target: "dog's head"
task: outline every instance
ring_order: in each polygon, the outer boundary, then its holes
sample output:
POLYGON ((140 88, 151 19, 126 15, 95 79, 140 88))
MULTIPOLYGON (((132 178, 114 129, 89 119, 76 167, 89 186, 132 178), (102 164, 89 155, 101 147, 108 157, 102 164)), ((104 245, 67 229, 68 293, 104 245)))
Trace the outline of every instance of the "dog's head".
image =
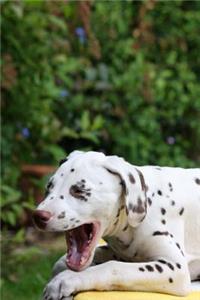
POLYGON ((128 221, 131 226, 136 227, 144 218, 146 214, 146 199, 144 179, 140 171, 117 156, 106 156, 102 153, 96 152, 89 152, 73 151, 66 159, 62 160, 59 168, 51 178, 47 185, 45 199, 37 208, 33 215, 35 224, 41 229, 51 231, 65 231, 68 248, 67 265, 72 269, 79 271, 83 269, 89 265, 93 258, 95 248, 99 240, 114 222, 121 200, 125 204, 128 221))

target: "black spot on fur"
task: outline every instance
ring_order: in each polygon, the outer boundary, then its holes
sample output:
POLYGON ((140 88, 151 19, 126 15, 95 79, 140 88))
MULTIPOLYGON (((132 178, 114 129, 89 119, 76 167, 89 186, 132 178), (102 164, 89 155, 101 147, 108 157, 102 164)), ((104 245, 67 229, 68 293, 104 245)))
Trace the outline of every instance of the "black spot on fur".
POLYGON ((133 204, 131 203, 129 203, 128 208, 129 211, 133 210, 133 204))
POLYGON ((155 167, 156 170, 161 170, 159 171, 163 170, 159 167, 155 167))
POLYGON ((146 187, 143 175, 141 171, 136 168, 136 170, 138 173, 140 180, 143 192, 144 191, 146 191, 146 187))
POLYGON ((61 173, 61 177, 65 176, 63 175, 65 174, 61 173))
POLYGON ((137 205, 133 205, 132 203, 129 203, 128 207, 128 211, 132 211, 134 213, 138 213, 140 214, 145 212, 146 208, 146 207, 140 198, 140 196, 137 201, 137 205))
POLYGON ((128 175, 129 179, 132 184, 136 184, 134 183, 136 182, 134 177, 130 172, 128 175))
POLYGON ((116 219, 116 220, 113 225, 116 226, 117 222, 118 224, 119 219, 116 219))
POLYGON ((172 207, 173 206, 175 205, 175 201, 173 199, 171 202, 172 207))
POLYGON ((169 232, 167 231, 162 232, 160 231, 155 231, 154 233, 153 231, 153 236, 159 236, 163 235, 168 236, 169 234, 169 232))
POLYGON ((155 195, 155 193, 152 193, 152 197, 156 196, 155 195))
POLYGON ((128 195, 129 192, 126 186, 126 184, 124 180, 122 179, 120 182, 121 187, 122 185, 122 190, 125 195, 128 195))
POLYGON ((181 253, 183 257, 184 255, 184 253, 181 249, 181 253))
POLYGON ((145 267, 149 272, 153 272, 154 270, 154 268, 150 265, 145 265, 145 267))
POLYGON ((176 245, 180 251, 183 256, 184 256, 184 254, 179 244, 177 242, 176 245))
POLYGON ((181 265, 178 263, 176 263, 177 268, 181 269, 181 265))
POLYGON ((161 259, 160 259, 157 261, 163 264, 167 264, 167 262, 165 260, 161 259))
POLYGON ((158 272, 162 273, 163 271, 163 269, 160 265, 156 264, 155 263, 155 267, 158 271, 158 272))
POLYGON ((61 159, 59 163, 59 167, 60 166, 68 160, 67 158, 63 158, 65 159, 61 159))
POLYGON ((167 266, 172 270, 174 270, 174 267, 171 263, 167 262, 167 266))
POLYGON ((128 223, 122 230, 122 231, 126 231, 128 228, 128 223))
POLYGON ((173 191, 173 187, 171 183, 170 182, 168 183, 169 189, 171 192, 173 191))
POLYGON ((54 187, 53 178, 50 180, 49 181, 47 184, 45 193, 45 197, 47 197, 50 192, 50 189, 51 191, 54 187))
POLYGON ((184 211, 184 208, 182 208, 179 212, 180 217, 183 213, 184 211))
POLYGON ((147 200, 150 207, 152 205, 152 201, 148 196, 147 200))
POLYGON ((199 178, 195 178, 195 180, 196 184, 200 185, 200 179, 199 178))
POLYGON ((65 218, 65 211, 64 211, 60 213, 57 218, 60 219, 65 218))
POLYGON ((116 216, 116 218, 118 218, 120 214, 120 210, 119 208, 116 216))
POLYGON ((169 282, 172 283, 173 283, 173 279, 171 278, 169 278, 169 282))
POLYGON ((161 214, 164 215, 165 215, 166 211, 164 208, 161 208, 161 214))
POLYGON ((166 223, 166 222, 163 218, 161 221, 164 226, 166 223))
POLYGON ((132 211, 140 214, 145 212, 146 207, 145 206, 140 197, 138 197, 137 203, 138 204, 133 206, 132 211))
POLYGON ((163 191, 159 190, 157 192, 158 195, 162 196, 162 192, 163 191))
POLYGON ((140 267, 139 266, 139 271, 144 272, 145 271, 144 268, 140 267))
POLYGON ((76 170, 73 168, 69 171, 74 172, 76 170))
POLYGON ((64 199, 64 196, 62 195, 60 195, 60 199, 64 199))

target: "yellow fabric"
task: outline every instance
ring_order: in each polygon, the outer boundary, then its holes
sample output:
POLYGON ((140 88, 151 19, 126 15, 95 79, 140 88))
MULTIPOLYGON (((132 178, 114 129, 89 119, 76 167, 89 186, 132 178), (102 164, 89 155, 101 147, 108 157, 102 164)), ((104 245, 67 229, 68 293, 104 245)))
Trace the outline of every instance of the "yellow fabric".
POLYGON ((100 292, 95 291, 91 291, 89 292, 84 292, 80 293, 75 296, 75 300, 200 300, 200 292, 194 292, 189 295, 186 297, 181 297, 164 294, 156 293, 133 292, 112 291, 100 292))

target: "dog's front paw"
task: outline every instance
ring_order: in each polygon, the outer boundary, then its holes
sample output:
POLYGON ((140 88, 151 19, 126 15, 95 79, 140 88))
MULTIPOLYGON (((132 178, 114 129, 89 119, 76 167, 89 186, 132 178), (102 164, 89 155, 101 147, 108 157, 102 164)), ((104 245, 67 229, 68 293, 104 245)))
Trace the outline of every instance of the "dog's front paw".
POLYGON ((51 280, 47 285, 44 290, 43 295, 43 300, 65 300, 72 299, 70 296, 76 292, 79 291, 80 287, 80 281, 79 274, 75 272, 68 270, 67 270, 60 273, 51 280))

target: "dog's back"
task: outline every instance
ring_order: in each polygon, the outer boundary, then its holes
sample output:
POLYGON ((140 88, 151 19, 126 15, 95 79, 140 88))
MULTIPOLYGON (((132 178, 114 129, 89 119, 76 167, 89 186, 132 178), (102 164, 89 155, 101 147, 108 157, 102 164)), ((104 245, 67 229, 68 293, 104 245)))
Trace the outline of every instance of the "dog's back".
POLYGON ((181 168, 161 167, 145 166, 138 168, 142 171, 147 187, 147 196, 152 205, 152 214, 159 213, 163 214, 163 222, 166 226, 165 228, 177 235, 177 237, 184 240, 184 248, 186 256, 187 256, 188 264, 199 261, 199 269, 200 267, 200 169, 187 169, 181 168))

